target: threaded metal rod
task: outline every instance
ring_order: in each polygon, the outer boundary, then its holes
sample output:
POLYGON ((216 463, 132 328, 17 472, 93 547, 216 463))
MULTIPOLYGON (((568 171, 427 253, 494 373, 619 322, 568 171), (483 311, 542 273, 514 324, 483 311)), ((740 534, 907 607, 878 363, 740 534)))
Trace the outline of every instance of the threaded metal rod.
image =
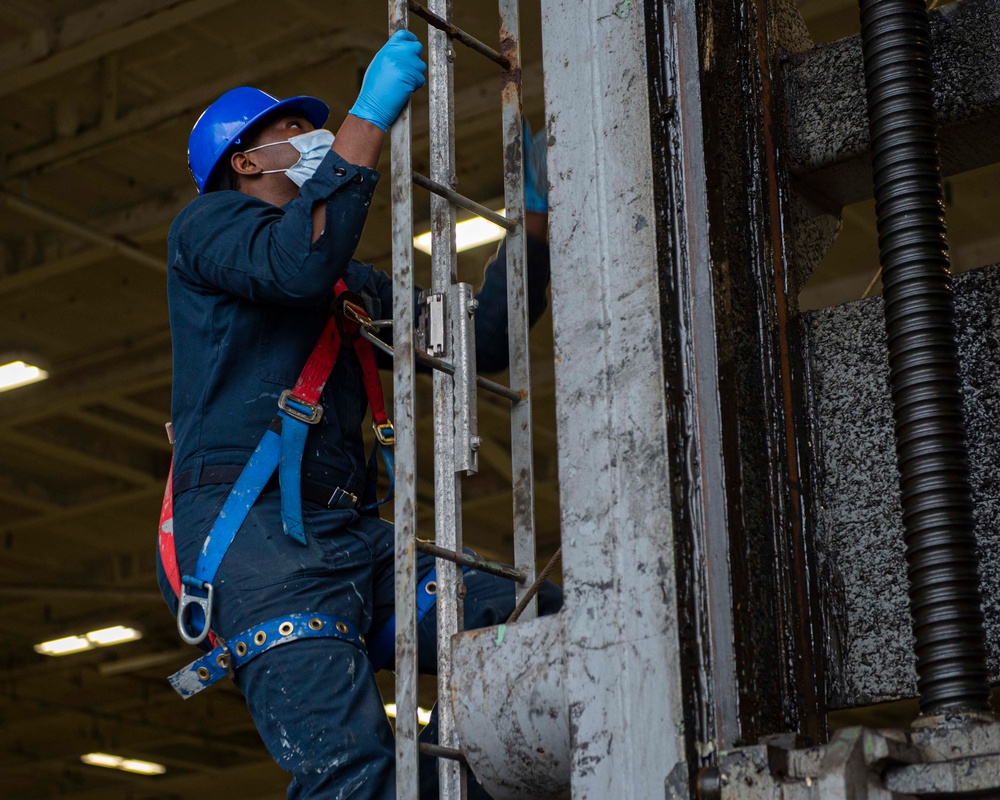
POLYGON ((916 644, 918 687, 922 715, 989 710, 984 635, 954 316, 954 306, 933 106, 931 49, 929 19, 923 0, 859 0, 888 346, 910 598, 916 644))

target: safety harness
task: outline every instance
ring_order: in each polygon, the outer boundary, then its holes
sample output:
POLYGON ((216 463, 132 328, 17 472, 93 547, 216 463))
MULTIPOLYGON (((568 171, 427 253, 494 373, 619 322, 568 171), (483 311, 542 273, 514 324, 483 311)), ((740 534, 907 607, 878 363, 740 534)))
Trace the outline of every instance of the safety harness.
MULTIPOLYGON (((372 343, 358 334, 362 327, 374 329, 361 299, 341 280, 334 286, 335 307, 293 388, 284 390, 278 398, 278 411, 245 467, 239 474, 202 547, 193 575, 181 575, 177 560, 173 528, 173 463, 170 471, 162 505, 158 536, 159 555, 167 578, 178 601, 177 618, 178 631, 185 642, 196 645, 208 638, 214 649, 169 678, 177 693, 187 698, 228 675, 268 649, 304 638, 330 637, 349 642, 366 652, 376 671, 389 662, 394 652, 395 620, 393 616, 366 644, 364 636, 349 622, 329 614, 306 612, 269 620, 231 638, 228 643, 211 629, 215 574, 242 524, 277 468, 284 533, 303 545, 307 540, 302 519, 302 458, 309 426, 318 423, 324 410, 318 402, 343 346, 350 344, 358 357, 377 441, 369 462, 369 475, 374 476, 377 456, 381 455, 391 483, 386 497, 360 506, 361 511, 373 510, 392 498, 394 466, 393 455, 394 432, 386 411, 372 343)), ((418 619, 423 619, 434 605, 436 584, 433 570, 418 586, 418 619)), ((328 508, 359 508, 358 495, 338 486, 325 501, 328 508)), ((374 487, 365 494, 375 497, 374 487)))

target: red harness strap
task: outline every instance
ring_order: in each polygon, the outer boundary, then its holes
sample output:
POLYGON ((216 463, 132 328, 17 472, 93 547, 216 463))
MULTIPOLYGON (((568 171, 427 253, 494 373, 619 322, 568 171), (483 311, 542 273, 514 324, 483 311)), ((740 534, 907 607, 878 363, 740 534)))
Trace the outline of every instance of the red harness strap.
MULTIPOLYGON (((361 365, 363 382, 371 412, 375 431, 380 443, 391 444, 392 428, 386 413, 383 393, 372 344, 356 333, 369 318, 366 312, 356 304, 344 301, 362 321, 352 320, 339 311, 332 314, 310 355, 291 392, 293 399, 315 406, 335 365, 342 346, 341 325, 353 340, 353 347, 361 365)), ((172 461, 168 477, 161 510, 158 533, 158 547, 161 563, 174 594, 179 597, 181 593, 181 575, 176 555, 173 526, 172 461)), ((335 298, 349 291, 342 279, 334 287, 335 298)))
POLYGON ((161 563, 175 596, 179 598, 181 591, 181 577, 176 555, 173 530, 173 496, 172 483, 173 461, 172 461, 167 480, 161 511, 158 533, 158 546, 161 563))

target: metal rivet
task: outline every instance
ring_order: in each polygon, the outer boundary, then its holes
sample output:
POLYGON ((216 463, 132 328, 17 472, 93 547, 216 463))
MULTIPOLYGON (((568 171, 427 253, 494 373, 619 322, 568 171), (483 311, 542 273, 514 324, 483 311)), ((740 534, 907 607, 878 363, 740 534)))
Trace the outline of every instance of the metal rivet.
POLYGON ((199 679, 203 681, 208 680, 210 676, 210 672, 208 668, 203 666, 198 668, 197 673, 199 679))
POLYGON ((266 632, 262 631, 258 631, 254 636, 254 640, 255 644, 260 645, 264 644, 267 640, 267 636, 266 632))
POLYGON ((366 642, 365 637, 359 634, 358 638, 361 643, 362 644, 366 644, 366 642))
POLYGON ((237 655, 241 657, 247 654, 247 645, 243 642, 238 642, 235 647, 235 651, 237 655))
POLYGON ((323 627, 323 621, 317 618, 313 618, 309 620, 308 625, 311 629, 316 630, 321 630, 323 627))
POLYGON ((227 656, 224 652, 217 657, 216 662, 219 667, 223 669, 227 669, 229 661, 227 656))
POLYGON ((437 589, 437 585, 435 581, 431 581, 426 584, 425 591, 430 595, 436 594, 437 589))
POLYGON ((284 636, 288 636, 293 632, 294 628, 293 623, 289 621, 285 621, 280 625, 278 630, 280 635, 284 636))
POLYGON ((336 622, 336 629, 342 634, 348 634, 349 630, 348 626, 342 622, 336 622))

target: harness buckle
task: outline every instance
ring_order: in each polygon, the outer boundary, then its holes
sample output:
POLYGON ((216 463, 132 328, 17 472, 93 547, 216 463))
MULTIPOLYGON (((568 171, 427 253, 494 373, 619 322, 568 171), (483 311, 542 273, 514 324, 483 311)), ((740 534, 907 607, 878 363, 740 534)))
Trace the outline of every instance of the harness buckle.
POLYGON ((291 389, 284 389, 279 397, 278 404, 279 409, 294 418, 309 424, 315 424, 319 422, 323 413, 323 407, 317 403, 311 403, 294 396, 291 389))
POLYGON ((181 585, 181 592, 178 603, 177 618, 177 624, 179 635, 184 642, 193 645, 198 645, 206 638, 211 626, 211 612, 214 595, 214 588, 211 583, 203 582, 184 576, 181 585), (201 631, 196 634, 189 634, 187 628, 193 607, 201 609, 205 619, 201 631), (203 598, 189 593, 189 586, 196 586, 207 591, 207 596, 203 598))
POLYGON ((392 422, 388 421, 384 423, 378 423, 373 420, 372 425, 375 435, 380 444, 387 446, 394 446, 394 428, 392 422))

